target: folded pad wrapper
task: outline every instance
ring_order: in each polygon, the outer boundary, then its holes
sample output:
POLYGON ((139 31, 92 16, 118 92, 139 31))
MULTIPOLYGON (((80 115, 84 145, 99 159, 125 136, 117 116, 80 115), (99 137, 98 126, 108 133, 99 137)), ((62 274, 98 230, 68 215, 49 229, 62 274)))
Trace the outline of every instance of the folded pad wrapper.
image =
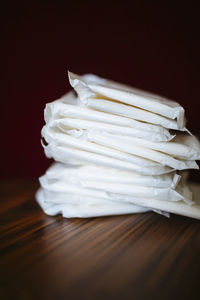
POLYGON ((168 216, 168 213, 174 213, 200 219, 200 209, 198 199, 198 187, 187 183, 187 169, 199 169, 196 160, 200 160, 200 145, 198 140, 187 131, 184 110, 178 103, 156 95, 149 93, 90 74, 81 76, 69 72, 69 80, 76 93, 71 92, 59 99, 46 105, 44 116, 46 123, 42 130, 42 136, 47 144, 43 143, 45 154, 56 161, 40 179, 41 187, 36 196, 38 202, 46 213, 52 215, 60 213, 65 217, 89 217, 147 212, 151 210, 168 216))

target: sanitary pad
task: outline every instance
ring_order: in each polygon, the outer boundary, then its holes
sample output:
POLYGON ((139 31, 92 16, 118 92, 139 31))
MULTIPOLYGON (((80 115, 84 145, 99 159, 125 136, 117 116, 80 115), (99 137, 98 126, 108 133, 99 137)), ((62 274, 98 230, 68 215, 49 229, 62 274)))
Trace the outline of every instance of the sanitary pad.
POLYGON ((47 104, 44 112, 45 124, 42 130, 42 143, 46 156, 55 160, 55 162, 40 179, 41 187, 36 195, 36 199, 46 213, 52 215, 61 214, 65 217, 90 217, 147 212, 152 211, 168 217, 170 212, 200 219, 200 206, 198 192, 198 187, 188 185, 186 169, 199 169, 196 160, 200 160, 200 142, 185 128, 186 120, 184 110, 177 102, 121 84, 89 74, 81 76, 69 73, 69 81, 74 90, 55 101, 47 104))

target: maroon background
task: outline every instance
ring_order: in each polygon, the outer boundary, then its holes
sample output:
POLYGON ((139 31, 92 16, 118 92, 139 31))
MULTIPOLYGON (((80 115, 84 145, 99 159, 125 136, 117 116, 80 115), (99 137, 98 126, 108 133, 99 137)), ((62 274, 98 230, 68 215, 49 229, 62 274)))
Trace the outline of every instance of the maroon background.
POLYGON ((62 2, 44 1, 40 4, 35 1, 27 1, 28 5, 18 1, 8 2, 1 7, 1 35, 2 47, 1 56, 3 60, 1 72, 1 123, 2 140, 1 151, 1 161, 2 169, 1 176, 8 177, 35 177, 40 175, 49 164, 40 145, 40 131, 43 124, 43 111, 45 104, 59 97, 69 89, 67 74, 67 69, 81 74, 91 72, 141 88, 165 95, 179 102, 185 107, 188 120, 188 127, 195 133, 200 133, 199 112, 199 100, 200 88, 199 83, 200 49, 199 10, 195 2, 177 1, 165 2, 141 1, 67 1, 62 2))

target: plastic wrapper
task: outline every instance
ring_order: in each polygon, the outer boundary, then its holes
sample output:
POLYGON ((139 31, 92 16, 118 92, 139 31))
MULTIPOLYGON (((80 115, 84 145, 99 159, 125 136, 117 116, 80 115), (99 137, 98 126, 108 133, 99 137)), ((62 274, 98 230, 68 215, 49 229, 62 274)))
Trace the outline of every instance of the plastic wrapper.
POLYGON ((109 135, 92 135, 91 133, 90 137, 90 141, 92 141, 109 148, 116 149, 123 152, 148 159, 161 164, 161 165, 168 166, 174 169, 180 170, 187 169, 197 169, 199 168, 197 164, 194 160, 184 160, 178 159, 170 155, 163 152, 157 151, 153 149, 140 146, 138 145, 140 144, 130 142, 130 139, 128 140, 109 135))
MULTIPOLYGON (((72 218, 83 218, 103 216, 117 215, 137 213, 143 213, 149 211, 150 209, 138 206, 133 204, 127 203, 120 203, 116 204, 115 202, 109 201, 103 202, 102 199, 100 200, 92 198, 94 202, 93 204, 87 204, 87 198, 81 197, 83 201, 78 204, 67 203, 63 204, 52 204, 45 200, 50 199, 50 194, 46 197, 43 189, 41 189, 36 193, 36 198, 38 202, 46 214, 53 216, 61 213, 63 217, 72 218)), ((65 199, 71 199, 70 195, 65 195, 65 199)), ((57 193, 56 198, 60 196, 57 193)))
POLYGON ((46 156, 56 161, 40 179, 41 186, 36 195, 37 201, 45 212, 50 215, 61 214, 65 217, 91 217, 145 212, 152 211, 169 217, 169 212, 200 219, 200 200, 197 196, 197 191, 200 187, 194 186, 190 187, 187 183, 187 173, 180 170, 195 169, 199 168, 195 160, 200 159, 200 143, 185 127, 186 120, 183 108, 176 102, 89 74, 81 76, 69 73, 69 79, 71 84, 78 96, 70 92, 59 99, 46 105, 44 115, 46 124, 42 130, 42 143, 46 156))
POLYGON ((153 198, 133 198, 132 196, 131 203, 129 197, 125 201, 121 199, 121 195, 113 195, 113 199, 108 200, 95 197, 91 197, 82 195, 74 195, 67 193, 50 191, 40 188, 36 195, 36 199, 46 214, 51 215, 61 214, 65 217, 69 218, 78 217, 89 217, 104 216, 126 214, 139 213, 146 212, 150 210, 169 216, 167 213, 173 213, 197 219, 200 219, 200 206, 199 197, 200 187, 197 185, 191 185, 190 188, 194 194, 194 198, 195 204, 190 206, 182 201, 167 201, 157 200, 153 198))
MULTIPOLYGON (((48 126, 60 128, 61 130, 66 132, 72 129, 81 130, 87 130, 87 132, 98 132, 102 134, 107 133, 118 135, 125 135, 131 137, 135 137, 146 140, 156 142, 161 142, 164 140, 169 140, 169 136, 154 132, 140 130, 133 128, 125 126, 113 125, 114 124, 103 123, 78 119, 70 118, 62 118, 58 119, 55 119, 50 122, 47 122, 48 126)), ((170 137, 173 138, 173 136, 170 137)))
POLYGON ((142 186, 164 188, 171 188, 175 189, 181 178, 181 176, 173 172, 167 174, 155 176, 144 175, 133 172, 124 171, 112 168, 108 168, 95 165, 76 166, 59 163, 55 163, 46 171, 46 177, 50 180, 61 180, 69 183, 76 184, 80 186, 84 186, 84 184, 88 184, 96 182, 102 183, 114 183, 135 185, 142 186))
MULTIPOLYGON (((112 138, 116 138, 122 142, 123 144, 128 143, 134 145, 140 146, 144 148, 155 150, 172 156, 180 159, 187 160, 199 160, 200 158, 200 144, 196 137, 188 135, 189 134, 182 134, 176 135, 176 137, 172 140, 174 141, 166 142, 153 142, 145 140, 146 139, 131 137, 127 137, 126 134, 119 136, 120 135, 115 135, 104 133, 105 136, 112 138)), ((98 135, 98 133, 89 132, 91 137, 92 133, 94 135, 98 135)))
POLYGON ((145 92, 98 77, 91 74, 88 74, 81 77, 75 74, 69 72, 69 79, 72 86, 75 89, 83 103, 92 107, 99 110, 106 110, 110 113, 113 113, 112 108, 119 114, 126 115, 126 111, 131 118, 135 119, 139 114, 141 117, 140 121, 145 121, 142 116, 143 112, 146 117, 146 122, 152 123, 156 122, 164 127, 175 129, 184 129, 185 123, 184 114, 184 110, 177 102, 155 95, 145 92), (115 103, 113 102, 101 100, 101 96, 118 101, 115 103), (129 104, 126 110, 126 105, 122 106, 119 102, 129 104), (140 108, 134 114, 133 110, 135 107, 140 108), (169 121, 171 120, 176 120, 173 122, 169 121), (159 121, 158 122, 159 116, 161 116, 159 121), (131 117, 131 110, 133 114, 131 117), (150 113, 149 116, 148 118, 148 112, 150 113), (152 112, 153 116, 150 116, 152 112))
POLYGON ((123 195, 109 195, 116 201, 117 198, 119 202, 124 201, 125 201, 129 202, 146 207, 148 207, 152 209, 154 208, 159 210, 181 215, 197 219, 200 219, 200 200, 199 196, 200 190, 200 185, 196 184, 190 184, 189 187, 193 195, 193 200, 194 204, 193 205, 189 205, 186 203, 182 201, 163 201, 157 200, 153 198, 144 199, 140 198, 136 198, 123 195))
POLYGON ((184 169, 194 168, 198 169, 198 166, 195 161, 185 160, 180 160, 173 157, 164 153, 150 149, 138 146, 132 143, 124 142, 114 136, 100 135, 91 134, 89 138, 91 142, 85 141, 85 140, 68 135, 53 129, 52 127, 44 126, 42 132, 42 134, 45 139, 47 143, 52 144, 60 145, 61 146, 77 148, 85 151, 103 155, 129 162, 138 165, 146 167, 151 167, 155 170, 160 168, 159 164, 165 166, 171 167, 173 169, 183 170, 184 169))
POLYGON ((89 99, 83 103, 90 108, 108 113, 125 116, 139 121, 146 122, 157 125, 160 125, 167 128, 177 130, 179 129, 178 124, 176 121, 167 118, 144 110, 126 105, 125 104, 117 103, 111 101, 99 99, 89 99))
POLYGON ((61 140, 61 134, 57 133, 58 140, 55 139, 55 134, 50 141, 50 137, 47 138, 47 134, 44 134, 46 140, 49 144, 46 146, 44 146, 44 150, 47 157, 52 158, 59 162, 80 164, 85 163, 95 164, 107 167, 115 168, 119 169, 132 171, 143 174, 150 175, 158 175, 167 173, 173 171, 173 169, 162 165, 153 161, 145 159, 141 157, 130 155, 117 150, 106 147, 100 145, 87 142, 71 137, 67 138, 64 134, 62 143, 61 140))
MULTIPOLYGON (((101 123, 115 125, 129 128, 131 129, 127 129, 130 135, 135 136, 142 135, 142 131, 147 139, 158 141, 167 141, 172 139, 175 135, 170 134, 169 130, 160 126, 155 125, 147 123, 137 121, 123 116, 119 116, 89 109, 80 105, 77 97, 75 97, 74 93, 70 92, 58 100, 47 104, 45 110, 44 115, 46 123, 50 121, 52 122, 56 120, 65 123, 68 119, 81 120, 92 121, 97 122, 101 127, 101 123)), ((91 126, 95 126, 95 124, 90 124, 91 126)))
MULTIPOLYGON (((170 187, 166 188, 147 186, 142 185, 142 180, 137 184, 128 183, 110 182, 94 180, 87 180, 87 177, 83 180, 70 181, 69 176, 64 176, 64 172, 62 172, 63 176, 58 179, 56 175, 61 168, 55 165, 52 170, 40 178, 40 183, 43 188, 47 190, 55 191, 60 192, 65 192, 71 194, 77 194, 85 196, 95 197, 105 199, 110 199, 110 193, 117 194, 122 194, 139 198, 152 198, 161 200, 165 200, 176 201, 183 200, 190 203, 192 199, 192 197, 188 190, 185 186, 185 182, 183 182, 185 189, 179 188, 180 184, 175 188, 170 187)), ((74 171, 78 172, 76 167, 74 171)), ((98 172, 98 168, 96 168, 96 172, 98 172)), ((131 177, 134 177, 133 173, 131 177)))

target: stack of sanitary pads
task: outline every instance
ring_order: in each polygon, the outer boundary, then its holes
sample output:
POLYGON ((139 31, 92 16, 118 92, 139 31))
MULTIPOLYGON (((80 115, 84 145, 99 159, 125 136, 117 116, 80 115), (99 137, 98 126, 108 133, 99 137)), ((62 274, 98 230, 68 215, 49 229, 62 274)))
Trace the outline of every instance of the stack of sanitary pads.
POLYGON ((43 145, 46 156, 55 160, 55 162, 40 179, 41 187, 36 195, 37 200, 45 212, 51 216, 60 213, 65 217, 90 217, 144 212, 152 210, 168 216, 170 212, 200 219, 200 199, 198 199, 198 188, 187 184, 187 169, 199 169, 196 160, 200 160, 200 143, 185 127, 186 122, 184 110, 179 104, 173 101, 89 74, 81 76, 69 73, 69 81, 74 90, 60 99, 46 105, 44 115, 46 123, 42 130, 43 145))

